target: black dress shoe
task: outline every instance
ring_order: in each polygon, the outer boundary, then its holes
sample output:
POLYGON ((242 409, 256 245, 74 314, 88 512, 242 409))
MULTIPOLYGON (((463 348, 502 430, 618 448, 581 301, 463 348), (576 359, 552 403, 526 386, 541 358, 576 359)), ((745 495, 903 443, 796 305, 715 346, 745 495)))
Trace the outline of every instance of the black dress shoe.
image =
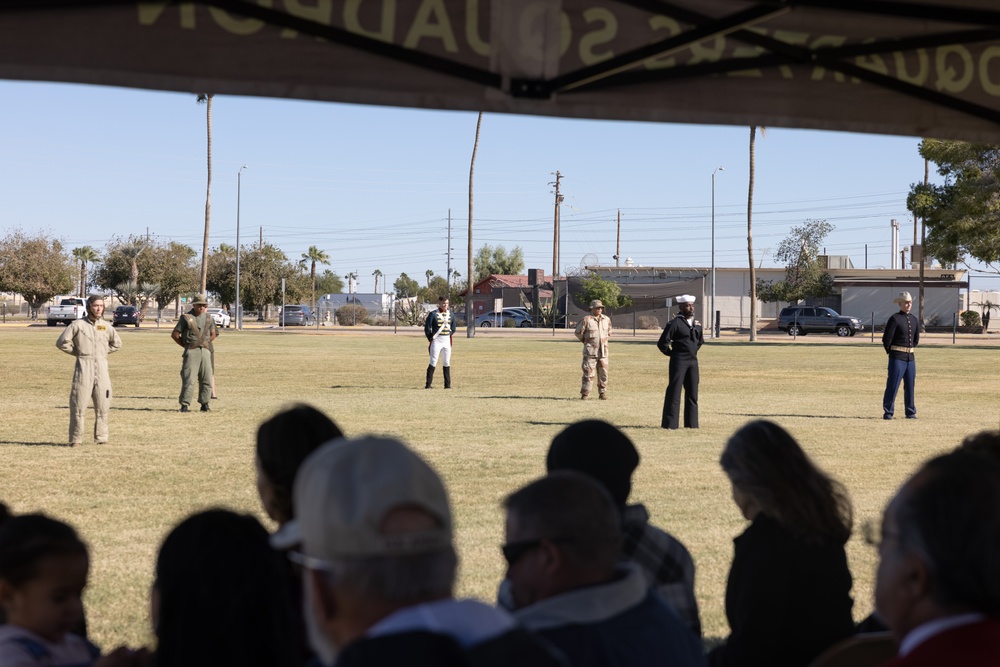
POLYGON ((915 414, 911 415, 907 415, 906 418, 907 419, 917 419, 917 415, 915 414))

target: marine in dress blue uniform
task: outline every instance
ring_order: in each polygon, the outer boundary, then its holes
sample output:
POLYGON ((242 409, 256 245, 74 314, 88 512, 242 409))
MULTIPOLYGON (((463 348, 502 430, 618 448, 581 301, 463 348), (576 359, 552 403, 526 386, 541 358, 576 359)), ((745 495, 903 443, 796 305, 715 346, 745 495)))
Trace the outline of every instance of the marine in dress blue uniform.
POLYGON ((904 411, 907 419, 917 419, 915 403, 915 362, 914 351, 919 341, 919 322, 915 316, 909 313, 912 307, 912 298, 909 292, 903 291, 893 300, 900 306, 900 311, 890 317, 885 325, 882 342, 888 357, 887 381, 883 399, 884 420, 893 420, 895 400, 901 380, 904 388, 904 411))
POLYGON ((700 322, 693 318, 695 297, 691 295, 682 295, 676 298, 680 312, 665 328, 657 344, 658 349, 669 358, 669 381, 665 396, 661 424, 664 429, 677 429, 679 425, 680 401, 682 388, 684 393, 684 428, 699 428, 698 407, 698 388, 700 380, 697 353, 703 343, 703 328, 700 322))

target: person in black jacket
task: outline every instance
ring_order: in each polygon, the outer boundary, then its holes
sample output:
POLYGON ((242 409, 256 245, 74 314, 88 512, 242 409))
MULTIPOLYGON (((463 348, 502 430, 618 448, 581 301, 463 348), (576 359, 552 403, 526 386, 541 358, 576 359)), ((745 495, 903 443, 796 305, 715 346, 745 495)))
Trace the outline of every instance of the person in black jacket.
POLYGON ((886 323, 882 339, 883 345, 888 356, 888 374, 886 387, 883 399, 884 419, 889 420, 893 419, 895 400, 901 379, 904 387, 904 406, 906 419, 917 419, 914 394, 915 384, 915 363, 914 352, 919 340, 919 321, 910 312, 912 305, 912 299, 909 292, 903 291, 893 300, 900 306, 900 312, 893 314, 886 323))
POLYGON ((851 591, 852 582, 844 546, 851 533, 852 509, 844 487, 815 466, 791 435, 775 423, 759 419, 744 426, 728 440, 719 462, 731 482, 733 500, 750 524, 734 541, 734 555, 726 587, 725 610, 732 634, 708 654, 711 667, 746 665, 766 665, 770 667, 805 667, 825 650, 854 632, 851 591))
POLYGON ((685 428, 698 428, 698 386, 700 380, 697 353, 703 343, 703 329, 701 323, 694 318, 694 305, 696 298, 690 295, 681 295, 676 298, 680 312, 665 328, 657 344, 658 349, 669 358, 669 382, 665 396, 661 424, 664 429, 677 429, 679 424, 680 400, 682 387, 685 393, 684 422, 685 428))

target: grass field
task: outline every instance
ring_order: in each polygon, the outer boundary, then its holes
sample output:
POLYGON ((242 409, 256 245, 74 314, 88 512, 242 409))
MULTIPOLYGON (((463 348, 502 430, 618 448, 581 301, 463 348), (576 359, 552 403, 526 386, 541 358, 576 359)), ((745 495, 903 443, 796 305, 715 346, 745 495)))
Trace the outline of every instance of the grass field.
MULTIPOLYGON (((169 328, 122 329, 123 349, 109 359, 115 394, 111 414, 111 444, 67 448, 68 394, 74 360, 53 347, 60 330, 22 324, 0 327, 2 422, 0 433, 0 498, 16 512, 44 511, 73 523, 91 545, 93 566, 86 598, 92 636, 101 645, 148 643, 147 596, 155 553, 164 534, 180 519, 198 508, 224 506, 261 516, 254 486, 252 455, 257 424, 286 404, 304 400, 327 412, 350 437, 374 431, 400 437, 424 454, 445 477, 452 495, 461 559, 459 594, 491 600, 504 569, 499 551, 504 522, 499 504, 504 495, 543 472, 548 441, 563 425, 585 418, 603 418, 625 429, 643 455, 631 500, 647 504, 655 522, 677 535, 691 550, 698 568, 697 588, 706 638, 728 633, 722 603, 734 537, 745 527, 716 461, 727 436, 748 420, 767 417, 787 427, 816 461, 847 485, 855 506, 856 522, 876 516, 896 487, 921 460, 957 444, 967 434, 1000 424, 1000 388, 994 376, 1000 357, 997 345, 952 345, 950 337, 926 340, 918 355, 918 421, 880 419, 885 372, 885 353, 865 336, 850 339, 766 337, 755 345, 733 338, 707 344, 701 352, 701 430, 668 432, 658 428, 668 360, 657 352, 652 335, 617 338, 611 348, 610 402, 578 400, 580 345, 566 333, 482 332, 473 340, 455 336, 454 390, 442 391, 439 371, 435 391, 422 390, 427 346, 420 332, 379 333, 224 331, 216 343, 218 399, 209 414, 178 412, 180 349, 169 339, 169 328)), ((849 543, 857 620, 870 612, 874 553, 855 535, 849 543)))

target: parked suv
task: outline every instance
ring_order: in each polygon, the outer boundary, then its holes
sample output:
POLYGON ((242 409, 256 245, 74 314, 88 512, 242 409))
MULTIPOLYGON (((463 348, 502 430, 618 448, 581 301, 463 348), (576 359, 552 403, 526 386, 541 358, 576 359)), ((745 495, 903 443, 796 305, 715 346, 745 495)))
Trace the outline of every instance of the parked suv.
POLYGON ((122 325, 132 324, 138 328, 140 324, 139 313, 137 309, 133 306, 127 305, 119 305, 114 311, 112 319, 112 324, 116 327, 122 325))
POLYGON ((283 310, 279 316, 279 324, 286 326, 298 325, 305 326, 315 323, 315 317, 313 312, 309 306, 305 305, 285 305, 283 310))
POLYGON ((789 335, 804 335, 818 332, 835 333, 839 336, 844 337, 853 336, 864 328, 859 319, 841 315, 830 308, 817 306, 791 306, 783 309, 779 315, 778 328, 783 331, 787 331, 789 335))

